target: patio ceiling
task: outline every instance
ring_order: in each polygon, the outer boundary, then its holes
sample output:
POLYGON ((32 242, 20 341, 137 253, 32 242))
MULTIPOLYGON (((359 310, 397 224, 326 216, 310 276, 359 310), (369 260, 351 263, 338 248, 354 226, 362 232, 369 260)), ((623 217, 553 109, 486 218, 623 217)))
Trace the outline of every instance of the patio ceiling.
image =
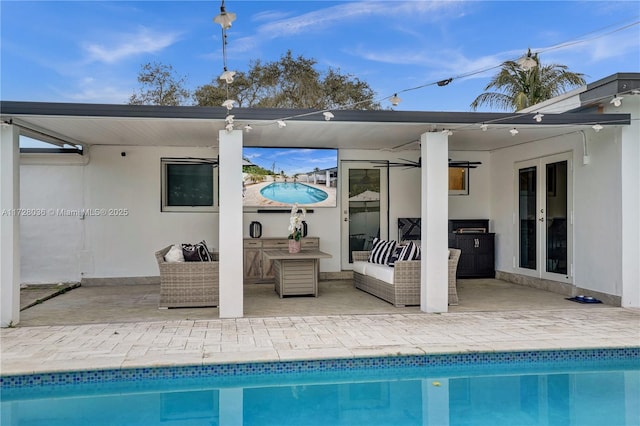
MULTIPOLYGON (((448 112, 384 111, 332 111, 336 118, 326 122, 321 113, 306 110, 262 109, 247 109, 240 108, 231 110, 237 130, 249 123, 253 130, 243 133, 244 146, 313 147, 387 150, 417 149, 420 135, 426 132, 450 129, 454 133, 449 138, 449 150, 487 151, 549 138, 591 128, 596 123, 606 126, 629 125, 629 114, 546 114, 542 122, 537 123, 531 114, 448 112), (279 128, 275 121, 284 118, 287 127, 279 128), (480 128, 480 123, 488 123, 489 129, 484 133, 480 128), (515 127, 520 131, 515 137, 509 131, 515 127)), ((217 147, 218 131, 225 129, 226 108, 200 107, 177 107, 18 102, 3 101, 0 106, 2 122, 10 121, 22 128, 23 134, 41 139, 85 145, 197 146, 217 147)))

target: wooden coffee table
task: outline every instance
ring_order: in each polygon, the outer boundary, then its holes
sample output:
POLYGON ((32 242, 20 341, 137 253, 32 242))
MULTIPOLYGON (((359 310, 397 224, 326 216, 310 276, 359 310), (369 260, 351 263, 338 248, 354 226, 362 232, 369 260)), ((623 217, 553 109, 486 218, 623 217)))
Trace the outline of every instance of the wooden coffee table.
POLYGON ((289 253, 288 250, 264 250, 263 253, 267 258, 273 261, 275 277, 275 291, 281 297, 291 295, 311 295, 318 296, 319 259, 324 258, 332 258, 330 254, 316 250, 303 250, 298 253, 289 253))

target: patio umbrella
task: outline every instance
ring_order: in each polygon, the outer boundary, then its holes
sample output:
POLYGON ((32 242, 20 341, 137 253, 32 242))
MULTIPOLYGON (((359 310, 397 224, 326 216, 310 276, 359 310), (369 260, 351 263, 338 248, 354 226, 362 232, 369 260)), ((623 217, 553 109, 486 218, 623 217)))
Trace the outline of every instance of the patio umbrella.
POLYGON ((364 211, 367 211, 367 207, 375 205, 379 206, 380 194, 375 191, 367 190, 359 194, 353 196, 349 198, 349 205, 350 209, 354 210, 359 207, 364 209, 364 211))

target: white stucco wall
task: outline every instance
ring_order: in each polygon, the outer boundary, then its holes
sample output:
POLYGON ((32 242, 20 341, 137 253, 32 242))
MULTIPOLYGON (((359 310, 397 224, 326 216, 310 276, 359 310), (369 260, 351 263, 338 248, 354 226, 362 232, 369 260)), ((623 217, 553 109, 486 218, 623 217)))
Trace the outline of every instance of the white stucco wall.
POLYGON ((516 213, 514 163, 564 152, 573 152, 574 258, 574 285, 584 288, 615 295, 621 295, 621 213, 620 134, 620 128, 606 128, 599 133, 585 131, 590 162, 583 165, 583 141, 581 133, 573 133, 560 137, 500 150, 493 152, 491 158, 491 213, 496 234, 496 269, 507 272, 514 272, 515 245, 517 241, 514 231, 514 217, 516 213))
POLYGON ((83 182, 85 169, 83 159, 76 155, 36 156, 22 155, 20 191, 21 202, 24 209, 32 209, 38 215, 24 215, 20 219, 21 245, 22 249, 21 264, 22 282, 30 284, 79 281, 81 255, 84 245, 84 224, 79 216, 66 215, 67 210, 83 208, 83 182))
MULTIPOLYGON (((490 184, 491 156, 490 152, 466 151, 449 151, 449 157, 455 161, 462 161, 479 162, 483 163, 474 169, 469 169, 469 195, 453 195, 449 196, 449 219, 490 219, 491 217, 490 201, 492 192, 492 185, 490 184)), ((490 231, 493 225, 490 220, 490 231)))
MULTIPOLYGON (((207 241, 210 248, 218 250, 218 213, 191 213, 161 212, 161 173, 160 158, 165 157, 186 157, 209 158, 217 156, 217 151, 208 148, 144 147, 128 146, 93 146, 88 156, 22 156, 21 177, 21 195, 24 208, 77 210, 83 209, 127 209, 127 216, 68 216, 60 214, 23 218, 21 222, 23 256, 21 262, 24 283, 46 283, 96 278, 157 276, 158 272, 154 252, 172 243, 207 241)), ((482 166, 471 171, 471 192, 469 196, 449 197, 450 217, 463 218, 489 217, 489 154, 464 152, 451 158, 483 162, 482 166)), ((420 168, 390 168, 390 238, 396 238, 398 217, 420 217, 420 168)), ((341 209, 335 208, 315 208, 306 218, 310 236, 320 236, 321 249, 333 255, 332 259, 322 259, 321 272, 341 271, 341 209)), ((289 214, 245 212, 243 216, 243 236, 249 238, 249 223, 254 220, 262 222, 263 237, 286 237, 289 214)), ((406 159, 417 161, 420 155, 418 150, 387 152, 371 150, 340 150, 340 160, 381 160, 400 161, 406 159)), ((338 204, 341 195, 338 187, 338 204)))

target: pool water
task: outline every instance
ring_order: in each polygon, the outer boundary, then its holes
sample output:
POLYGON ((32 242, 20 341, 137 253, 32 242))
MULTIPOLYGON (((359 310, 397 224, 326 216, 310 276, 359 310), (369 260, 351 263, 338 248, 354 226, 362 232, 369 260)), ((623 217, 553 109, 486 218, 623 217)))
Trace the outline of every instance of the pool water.
POLYGON ((328 194, 321 190, 301 183, 281 182, 274 182, 265 187, 260 190, 260 194, 264 197, 271 200, 283 203, 292 204, 296 203, 303 204, 310 204, 323 201, 328 198, 328 194))
POLYGON ((434 362, 429 356, 344 360, 189 367, 96 373, 63 373, 52 375, 23 376, 15 380, 2 379, 0 424, 5 425, 308 425, 596 425, 637 425, 640 421, 640 348, 625 351, 624 356, 591 359, 554 357, 541 361, 519 354, 507 362, 483 357, 470 358, 471 362, 434 362), (113 381, 114 374, 127 378, 113 381))

